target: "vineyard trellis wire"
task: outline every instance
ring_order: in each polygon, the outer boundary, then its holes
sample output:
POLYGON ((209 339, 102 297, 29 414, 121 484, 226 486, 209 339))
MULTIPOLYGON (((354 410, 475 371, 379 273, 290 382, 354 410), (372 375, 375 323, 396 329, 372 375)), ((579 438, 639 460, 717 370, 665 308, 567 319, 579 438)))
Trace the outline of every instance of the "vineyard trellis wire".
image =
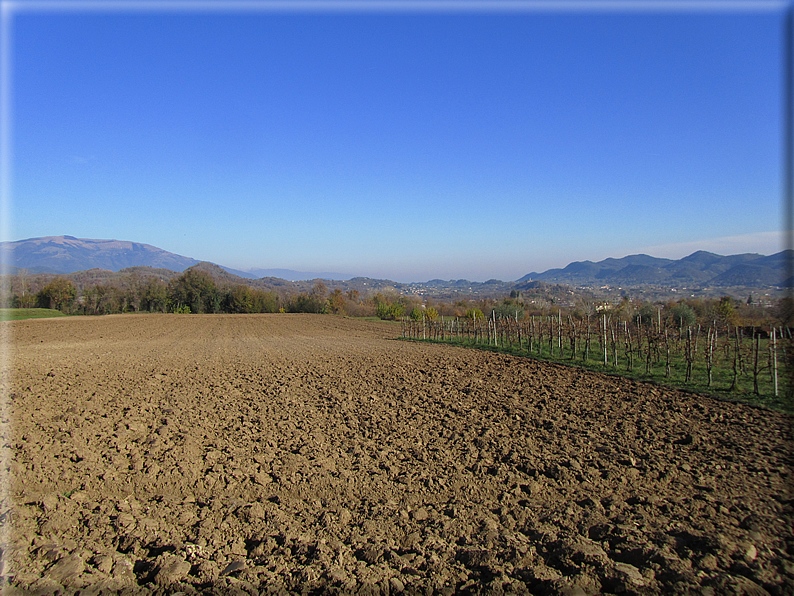
POLYGON ((609 372, 664 382, 679 386, 773 398, 790 403, 794 395, 794 354, 791 328, 782 326, 769 328, 736 326, 714 320, 707 325, 677 325, 658 317, 631 321, 611 317, 606 313, 576 318, 559 311, 553 315, 518 317, 450 317, 411 319, 401 318, 403 338, 493 349, 536 358, 570 363, 609 372))

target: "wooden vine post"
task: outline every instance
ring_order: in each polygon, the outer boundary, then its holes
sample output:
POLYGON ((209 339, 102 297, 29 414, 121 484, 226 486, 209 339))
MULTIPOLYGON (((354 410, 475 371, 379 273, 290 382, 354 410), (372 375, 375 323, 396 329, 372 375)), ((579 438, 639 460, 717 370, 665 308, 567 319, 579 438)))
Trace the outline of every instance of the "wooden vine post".
POLYGON ((519 350, 523 349, 522 348, 521 327, 521 325, 518 319, 518 311, 516 311, 516 318, 517 334, 519 350))
POLYGON ((606 313, 602 317, 603 328, 602 329, 603 333, 602 338, 603 351, 604 357, 604 366, 606 367, 608 364, 608 358, 607 335, 607 330, 606 313))
POLYGON ((613 367, 616 368, 618 367, 618 353, 617 346, 616 327, 611 325, 610 329, 611 341, 611 345, 613 353, 613 367))
POLYGON ((627 370, 632 372, 633 368, 633 349, 632 347, 630 331, 628 327, 628 322, 624 320, 625 347, 627 358, 627 370))
POLYGON ((772 361, 773 379, 774 395, 777 399, 778 395, 778 387, 777 364, 776 341, 776 328, 773 327, 771 331, 771 357, 772 361))
POLYGON ((497 324, 495 311, 496 310, 492 311, 492 317, 494 332, 494 346, 498 346, 497 339, 497 324))
POLYGON ((712 331, 710 327, 708 330, 707 341, 708 344, 707 349, 706 359, 707 379, 707 387, 711 387, 713 379, 713 350, 715 335, 716 330, 712 331))
POLYGON ((753 380, 754 392, 757 396, 759 393, 758 379, 759 371, 759 365, 758 365, 760 346, 760 334, 753 329, 753 380))
POLYGON ((735 336, 735 340, 734 345, 735 345, 733 362, 732 373, 732 379, 729 391, 735 390, 737 386, 738 373, 739 367, 740 350, 739 337, 739 330, 737 326, 734 327, 735 336))
POLYGON ((562 326, 561 309, 558 309, 558 343, 559 357, 561 358, 563 357, 563 353, 562 334, 563 336, 562 326))

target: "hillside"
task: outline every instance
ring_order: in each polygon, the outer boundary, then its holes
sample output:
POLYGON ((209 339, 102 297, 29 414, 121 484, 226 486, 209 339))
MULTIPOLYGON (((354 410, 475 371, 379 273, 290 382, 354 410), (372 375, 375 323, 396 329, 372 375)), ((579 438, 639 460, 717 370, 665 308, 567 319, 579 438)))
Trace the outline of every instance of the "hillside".
POLYGON ((69 273, 97 268, 115 271, 134 266, 143 266, 181 271, 191 266, 198 264, 198 260, 178 255, 150 245, 135 242, 114 240, 79 239, 72 236, 50 236, 10 242, 0 243, 0 261, 14 267, 27 269, 30 273, 69 273))
POLYGON ((585 286, 620 285, 624 286, 659 285, 698 287, 710 286, 719 287, 739 286, 754 287, 782 286, 787 274, 787 264, 794 256, 794 251, 788 250, 769 256, 754 254, 743 254, 724 256, 701 250, 679 260, 657 258, 646 255, 631 255, 618 259, 610 258, 597 262, 585 261, 572 263, 561 269, 553 269, 540 273, 533 272, 521 278, 518 282, 537 281, 585 286))
MULTIPOLYGON (((0 243, 0 261, 8 266, 8 273, 17 274, 21 268, 30 273, 66 274, 93 269, 101 269, 113 272, 136 266, 167 269, 179 272, 202 262, 193 258, 181 256, 147 244, 127 241, 88 239, 76 238, 72 236, 51 236, 0 243)), ((348 280, 354 276, 341 273, 319 272, 303 272, 287 269, 272 269, 254 268, 244 271, 219 265, 224 271, 244 279, 275 278, 291 281, 318 279, 348 280)))

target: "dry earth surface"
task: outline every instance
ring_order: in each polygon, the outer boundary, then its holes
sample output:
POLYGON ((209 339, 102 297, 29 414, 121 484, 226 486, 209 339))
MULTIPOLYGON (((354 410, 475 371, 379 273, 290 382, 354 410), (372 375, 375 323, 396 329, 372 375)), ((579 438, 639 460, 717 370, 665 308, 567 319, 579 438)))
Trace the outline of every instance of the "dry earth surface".
POLYGON ((395 340, 399 326, 316 315, 123 315, 6 322, 1 325, 10 347, 5 446, 10 483, 2 501, 3 594, 222 594, 293 593, 430 594, 474 593, 589 594, 794 594, 794 547, 791 484, 791 416, 580 370, 498 354, 395 340))

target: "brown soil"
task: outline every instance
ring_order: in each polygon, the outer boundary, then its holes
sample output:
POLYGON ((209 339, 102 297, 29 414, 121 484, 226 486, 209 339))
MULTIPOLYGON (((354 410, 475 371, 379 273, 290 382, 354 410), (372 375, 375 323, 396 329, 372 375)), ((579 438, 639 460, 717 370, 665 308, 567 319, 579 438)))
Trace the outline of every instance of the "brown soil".
POLYGON ((214 594, 275 592, 392 594, 404 593, 660 594, 794 594, 794 546, 791 485, 791 416, 532 360, 456 348, 396 341, 397 326, 316 315, 122 315, 3 323, 5 333, 12 332, 10 404, 11 489, 0 510, 7 530, 3 594, 194 593, 214 594))

